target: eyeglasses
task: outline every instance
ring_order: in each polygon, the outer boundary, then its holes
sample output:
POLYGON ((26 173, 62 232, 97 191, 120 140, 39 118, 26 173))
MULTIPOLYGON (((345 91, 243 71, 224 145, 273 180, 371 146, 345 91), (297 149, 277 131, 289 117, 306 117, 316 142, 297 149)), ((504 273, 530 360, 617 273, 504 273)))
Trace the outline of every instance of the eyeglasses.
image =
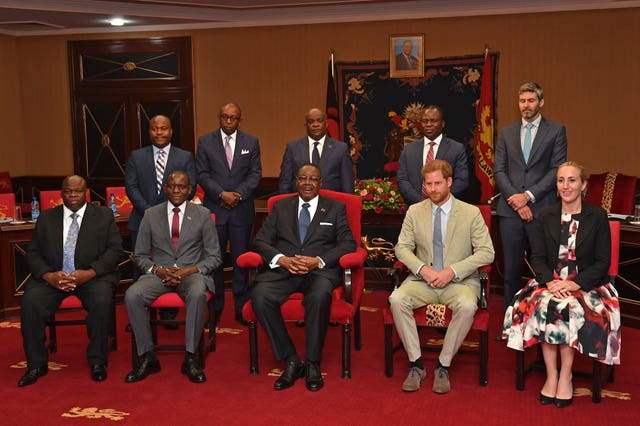
POLYGON ((231 115, 221 114, 223 115, 219 115, 219 118, 223 121, 232 121, 232 122, 240 120, 240 117, 238 117, 231 115))
POLYGON ((309 181, 313 183, 318 183, 320 180, 320 178, 316 176, 297 176, 296 178, 298 182, 302 182, 309 181))
POLYGON ((181 184, 167 184, 166 187, 168 190, 172 191, 176 189, 181 190, 179 191, 184 191, 189 189, 189 185, 181 184))

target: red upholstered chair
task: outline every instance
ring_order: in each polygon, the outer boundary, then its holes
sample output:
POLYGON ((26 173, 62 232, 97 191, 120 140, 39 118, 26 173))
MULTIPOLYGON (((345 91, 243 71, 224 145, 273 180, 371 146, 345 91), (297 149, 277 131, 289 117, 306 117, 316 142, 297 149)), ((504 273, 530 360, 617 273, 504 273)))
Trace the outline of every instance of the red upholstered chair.
MULTIPOLYGON (((47 323, 49 330, 49 337, 48 348, 50 353, 57 353, 57 326, 80 325, 85 325, 86 323, 85 319, 61 319, 55 315, 73 312, 83 309, 81 300, 76 295, 68 295, 62 302, 57 312, 53 314, 48 318, 47 323)), ((115 307, 115 299, 116 289, 113 290, 113 306, 111 322, 111 326, 109 330, 109 341, 108 345, 110 350, 117 350, 116 316, 115 307)))
MULTIPOLYGON (((185 319, 159 319, 158 312, 158 308, 185 308, 186 304, 176 292, 171 292, 162 295, 155 299, 149 306, 150 321, 155 351, 166 350, 185 350, 185 344, 158 344, 158 326, 175 325, 185 325, 185 319)), ((216 331, 214 299, 212 292, 207 291, 208 320, 203 327, 203 331, 198 346, 196 356, 199 364, 204 368, 205 364, 205 353, 207 348, 211 352, 216 351, 216 331), (209 335, 206 345, 204 338, 205 330, 208 325, 209 331, 209 335)), ((131 354, 132 368, 136 369, 139 363, 139 358, 137 354, 137 346, 134 332, 131 328, 131 354)), ((212 221, 215 223, 215 214, 211 214, 212 221)))
POLYGON ((203 203, 205 194, 203 189, 198 183, 196 186, 196 192, 193 197, 192 202, 199 203, 197 204, 201 204, 203 203))
MULTIPOLYGON (((41 211, 49 209, 57 206, 63 204, 62 198, 60 190, 48 190, 46 191, 40 191, 40 207, 41 211)), ((87 189, 86 194, 86 201, 91 203, 90 195, 90 191, 91 190, 87 189)))
MULTIPOLYGON (((574 371, 573 374, 579 376, 588 376, 592 378, 592 402, 599 403, 601 399, 602 380, 613 382, 613 366, 607 365, 602 373, 602 363, 594 359, 592 362, 593 365, 592 372, 588 373, 574 371)), ((538 355, 535 361, 525 368, 525 351, 516 351, 516 389, 521 391, 524 390, 525 374, 533 370, 545 371, 545 364, 540 350, 538 350, 538 355)), ((616 221, 610 221, 611 243, 611 262, 608 272, 609 280, 613 284, 618 273, 619 261, 620 233, 620 222, 616 221)))
MULTIPOLYGON (((489 322, 488 299, 490 286, 489 282, 490 264, 480 268, 481 291, 478 310, 476 311, 471 329, 479 332, 480 336, 478 350, 461 348, 457 353, 461 354, 470 353, 479 355, 480 360, 479 381, 481 386, 486 386, 488 382, 488 332, 489 322)), ((382 309, 384 329, 385 375, 391 378, 393 374, 393 354, 403 347, 402 342, 394 345, 393 341, 394 321, 390 308, 386 306, 382 309)), ((439 305, 428 305, 414 310, 414 317, 419 330, 429 327, 444 328, 451 322, 452 311, 446 307, 443 317, 437 318, 435 324, 427 320, 427 311, 430 307, 439 305)), ((395 288, 400 284, 400 272, 406 269, 401 262, 397 262, 389 273, 393 278, 395 288)), ((487 205, 480 205, 479 208, 489 230, 491 229, 491 207, 487 205)), ((424 345, 420 348, 424 351, 441 351, 441 346, 424 345)))
MULTIPOLYGON (((362 201, 360 197, 355 195, 327 190, 320 190, 321 196, 335 199, 345 204, 347 212, 347 218, 357 245, 356 251, 342 256, 339 263, 344 270, 344 284, 334 289, 330 317, 330 322, 339 323, 342 328, 342 378, 350 378, 351 325, 353 322, 355 331, 354 341, 356 351, 361 349, 360 306, 360 300, 364 290, 364 264, 367 254, 361 246, 361 223, 362 201)), ((243 307, 243 317, 249 324, 250 356, 250 373, 255 375, 259 373, 258 362, 257 319, 250 300, 243 307)), ((280 307, 285 321, 299 322, 304 321, 303 297, 301 293, 295 293, 280 307)), ((237 262, 240 267, 248 268, 251 272, 264 264, 261 256, 254 252, 246 252, 239 257, 237 262)), ((297 194, 281 194, 268 198, 267 208, 269 212, 277 200, 297 194)))
POLYGON ((15 195, 12 193, 0 193, 0 219, 12 219, 14 214, 15 204, 15 195))
POLYGON ((10 173, 5 171, 6 172, 0 172, 0 194, 13 193, 13 188, 11 180, 10 173))
POLYGON ((113 193, 116 200, 117 211, 120 213, 125 213, 130 212, 133 208, 132 204, 129 199, 126 193, 125 187, 106 187, 106 205, 109 206, 110 198, 111 193, 113 193))
POLYGON ((619 173, 609 173, 595 174, 590 176, 587 188, 586 201, 592 204, 600 206, 610 213, 629 215, 633 214, 633 210, 634 200, 636 192, 637 180, 636 176, 629 176, 619 173))

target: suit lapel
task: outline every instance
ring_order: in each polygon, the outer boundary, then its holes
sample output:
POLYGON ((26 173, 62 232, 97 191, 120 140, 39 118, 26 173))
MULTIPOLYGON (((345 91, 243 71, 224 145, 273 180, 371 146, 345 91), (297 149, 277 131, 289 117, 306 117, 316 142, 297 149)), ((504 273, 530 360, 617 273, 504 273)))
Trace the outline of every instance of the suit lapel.
POLYGON ((187 237, 193 233, 193 207, 190 202, 186 203, 184 215, 180 229, 179 238, 177 247, 180 248, 182 243, 187 237))
POLYGON ((319 225, 319 223, 325 219, 327 215, 329 207, 327 201, 323 197, 319 197, 318 205, 315 213, 310 223, 309 227, 307 231, 307 237, 314 232, 319 225))
POLYGON ((547 140, 547 134, 549 130, 549 126, 544 118, 542 118, 539 125, 536 135, 532 142, 532 148, 531 150, 528 164, 532 163, 536 158, 537 154, 542 150, 542 146, 547 140))

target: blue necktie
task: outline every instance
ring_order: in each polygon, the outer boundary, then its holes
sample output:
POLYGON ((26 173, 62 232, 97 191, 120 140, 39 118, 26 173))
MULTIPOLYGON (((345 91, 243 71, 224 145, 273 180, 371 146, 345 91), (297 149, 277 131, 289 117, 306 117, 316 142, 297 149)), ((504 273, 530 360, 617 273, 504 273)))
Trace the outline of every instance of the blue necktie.
POLYGON ((434 253, 433 264, 433 269, 440 272, 443 268, 443 248, 442 235, 441 214, 442 210, 439 206, 436 211, 434 223, 433 238, 433 249, 434 253))
POLYGON ((72 218, 72 222, 69 228, 66 240, 63 247, 63 271, 69 274, 75 270, 74 258, 75 254, 75 249, 79 230, 79 226, 77 221, 78 215, 77 213, 73 213, 69 216, 72 218))
POLYGON ((531 123, 527 123, 525 126, 526 129, 525 134, 523 148, 523 153, 525 161, 525 163, 528 163, 529 158, 531 149, 532 147, 532 134, 531 130, 534 125, 531 123))
POLYGON ((310 222, 310 214, 309 210, 310 204, 308 203, 303 203, 302 208, 299 215, 299 221, 298 223, 299 227, 299 231, 300 241, 303 242, 305 238, 310 222))

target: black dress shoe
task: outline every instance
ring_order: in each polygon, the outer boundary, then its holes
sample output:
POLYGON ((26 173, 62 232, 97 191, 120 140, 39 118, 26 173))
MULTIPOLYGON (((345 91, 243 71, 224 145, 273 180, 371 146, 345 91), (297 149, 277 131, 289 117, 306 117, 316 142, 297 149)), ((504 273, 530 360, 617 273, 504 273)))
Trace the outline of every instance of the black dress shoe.
POLYGON ((106 366, 104 365, 98 364, 94 364, 93 366, 92 364, 90 371, 91 379, 98 382, 104 381, 107 377, 107 373, 106 366))
POLYGON ((565 408, 571 405, 573 400, 573 397, 566 399, 555 398, 555 403, 556 407, 561 408, 565 408))
POLYGON ((556 402, 556 398, 550 396, 544 395, 541 391, 539 395, 539 400, 542 406, 543 405, 548 405, 553 404, 556 402))
POLYGON ((150 374, 158 373, 161 370, 159 361, 157 359, 151 360, 144 358, 137 368, 130 372, 125 378, 125 382, 130 383, 140 381, 146 378, 150 374))
POLYGON ((289 362, 286 366, 285 369, 278 379, 274 382, 274 390, 281 390, 286 389, 292 386, 298 378, 304 377, 305 373, 305 367, 304 363, 289 362))
POLYGON ((32 369, 28 369, 21 379, 19 381, 17 386, 22 387, 36 383, 37 379, 47 374, 48 372, 48 365, 46 364, 38 368, 32 369))
POLYGON ((195 358, 185 358, 182 364, 181 370, 182 374, 187 375, 190 381, 196 383, 202 383, 206 382, 206 377, 203 371, 199 366, 195 358))
POLYGON ((314 363, 307 363, 306 368, 306 386, 308 390, 313 391, 317 391, 321 389, 324 384, 319 365, 314 363))

